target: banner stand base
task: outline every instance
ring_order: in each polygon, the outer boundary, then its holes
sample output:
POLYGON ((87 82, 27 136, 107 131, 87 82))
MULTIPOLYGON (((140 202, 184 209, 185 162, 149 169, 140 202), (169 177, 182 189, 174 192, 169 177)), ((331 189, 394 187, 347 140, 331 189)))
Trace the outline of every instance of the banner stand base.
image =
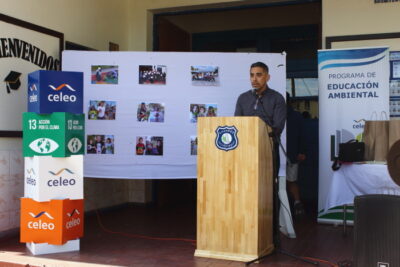
POLYGON ((75 240, 71 240, 66 243, 63 245, 53 245, 46 243, 34 243, 32 242, 26 243, 26 246, 33 255, 37 255, 50 254, 66 252, 79 251, 80 249, 80 241, 81 240, 77 239, 75 240))

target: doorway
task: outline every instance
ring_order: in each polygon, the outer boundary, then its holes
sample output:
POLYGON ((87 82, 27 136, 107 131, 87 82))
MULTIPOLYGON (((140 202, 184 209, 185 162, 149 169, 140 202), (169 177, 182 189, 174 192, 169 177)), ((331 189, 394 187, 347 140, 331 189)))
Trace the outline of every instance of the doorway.
MULTIPOLYGON (((230 7, 204 8, 199 10, 169 11, 159 11, 154 15, 153 44, 154 51, 232 52, 246 52, 287 53, 287 91, 291 96, 294 107, 302 107, 310 111, 318 109, 317 66, 317 50, 322 47, 322 34, 321 27, 322 21, 321 0, 312 1, 274 1, 262 4, 230 7)), ((154 201, 160 205, 165 205, 183 203, 195 203, 196 189, 196 180, 190 180, 160 181, 154 181, 154 201)), ((305 198, 314 206, 317 201, 318 166, 315 164, 317 155, 312 154, 313 164, 308 164, 307 169, 302 172, 304 177, 299 177, 299 184, 305 198)), ((308 136, 318 136, 317 128, 313 127, 313 132, 308 136)))

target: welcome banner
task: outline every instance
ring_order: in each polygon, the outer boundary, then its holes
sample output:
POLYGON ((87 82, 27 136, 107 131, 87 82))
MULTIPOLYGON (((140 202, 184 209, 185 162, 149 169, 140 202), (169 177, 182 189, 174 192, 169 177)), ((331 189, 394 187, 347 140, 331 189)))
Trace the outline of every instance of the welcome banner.
POLYGON ((337 209, 325 210, 325 204, 333 172, 331 168, 333 159, 338 153, 339 144, 354 139, 360 139, 363 132, 365 120, 370 120, 374 114, 374 120, 388 120, 389 110, 389 47, 376 47, 374 48, 363 48, 332 50, 318 50, 319 90, 319 211, 319 221, 329 221, 335 218, 341 210, 337 209))

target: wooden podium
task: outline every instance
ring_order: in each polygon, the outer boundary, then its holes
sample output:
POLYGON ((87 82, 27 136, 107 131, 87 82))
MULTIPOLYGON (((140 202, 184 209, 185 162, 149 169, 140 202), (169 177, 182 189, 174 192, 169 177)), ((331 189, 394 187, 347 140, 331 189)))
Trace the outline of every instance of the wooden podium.
MULTIPOLYGON (((197 189, 197 246, 194 256, 241 261, 250 261, 272 252, 274 248, 273 241, 273 175, 272 150, 273 142, 268 136, 268 130, 266 124, 257 117, 203 117, 198 119, 197 189), (232 150, 222 150, 217 147, 217 129, 225 126, 234 126, 237 130, 237 137, 238 143, 236 148, 232 150)), ((225 136, 224 143, 230 142, 230 136, 225 136)))

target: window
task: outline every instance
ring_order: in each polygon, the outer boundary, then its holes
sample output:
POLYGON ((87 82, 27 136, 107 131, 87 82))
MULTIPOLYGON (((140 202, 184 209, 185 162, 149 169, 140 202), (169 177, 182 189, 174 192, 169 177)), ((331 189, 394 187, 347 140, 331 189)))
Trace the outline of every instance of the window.
POLYGON ((293 93, 292 88, 293 90, 292 84, 292 80, 291 78, 287 78, 286 81, 286 92, 289 93, 290 96, 293 96, 293 93))
POLYGON ((318 78, 288 78, 286 81, 286 91, 293 97, 303 97, 318 96, 318 78))

